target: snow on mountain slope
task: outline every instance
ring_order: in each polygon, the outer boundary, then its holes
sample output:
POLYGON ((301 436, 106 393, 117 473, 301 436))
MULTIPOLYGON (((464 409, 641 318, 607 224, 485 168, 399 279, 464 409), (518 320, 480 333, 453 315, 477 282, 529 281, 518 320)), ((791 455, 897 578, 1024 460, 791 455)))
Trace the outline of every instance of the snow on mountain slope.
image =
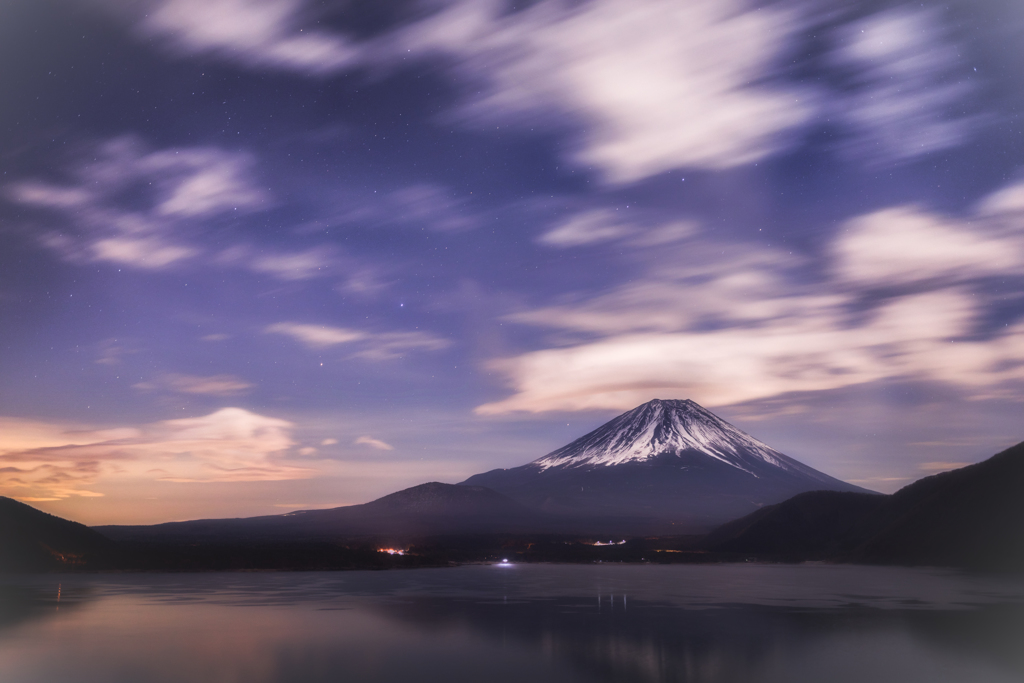
POLYGON ((720 524, 809 490, 867 491, 827 475, 782 454, 711 413, 691 400, 655 400, 622 414, 575 441, 528 464, 508 469, 498 469, 472 476, 462 484, 491 488, 529 507, 590 522, 609 520, 636 533, 703 533, 720 524))
POLYGON ((662 455, 696 451, 758 478, 767 471, 780 470, 825 481, 831 478, 786 456, 728 423, 693 401, 655 399, 621 415, 590 433, 563 447, 534 461, 529 465, 543 471, 555 468, 567 468, 613 466, 633 462, 643 462, 662 455))

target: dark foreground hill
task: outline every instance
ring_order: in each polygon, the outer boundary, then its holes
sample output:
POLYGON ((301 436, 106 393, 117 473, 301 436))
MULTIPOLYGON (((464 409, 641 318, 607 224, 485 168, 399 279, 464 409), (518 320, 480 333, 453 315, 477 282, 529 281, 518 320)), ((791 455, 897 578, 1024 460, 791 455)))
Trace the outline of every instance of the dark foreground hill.
POLYGON ((364 505, 247 519, 203 520, 156 525, 99 527, 109 538, 81 525, 48 515, 10 499, 0 498, 0 571, 60 571, 82 569, 175 570, 300 569, 341 569, 434 566, 507 557, 520 561, 592 562, 597 561, 716 562, 751 558, 787 561, 817 560, 908 565, 936 565, 1000 571, 1024 572, 1024 442, 981 463, 921 480, 890 496, 842 491, 810 491, 728 523, 703 538, 670 532, 659 535, 600 535, 573 529, 574 520, 545 515, 486 488, 432 483, 401 491, 364 505), (378 550, 387 546, 412 549, 406 556, 389 555, 378 550))
POLYGON ((202 520, 168 523, 149 526, 102 526, 94 528, 110 538, 121 541, 193 540, 198 541, 319 541, 368 538, 404 540, 429 536, 516 533, 549 530, 555 523, 542 513, 530 509, 498 493, 483 487, 468 487, 432 482, 397 492, 368 503, 323 510, 298 511, 281 515, 247 518, 202 520))
POLYGON ((705 545, 710 550, 778 559, 828 559, 852 562, 949 566, 998 571, 1024 571, 1024 442, 979 463, 922 479, 889 496, 871 496, 833 492, 806 493, 724 525, 708 536, 705 545))
POLYGON ((12 572, 21 571, 45 571, 110 568, 119 561, 116 545, 107 538, 86 526, 45 513, 10 498, 0 497, 0 571, 12 572))

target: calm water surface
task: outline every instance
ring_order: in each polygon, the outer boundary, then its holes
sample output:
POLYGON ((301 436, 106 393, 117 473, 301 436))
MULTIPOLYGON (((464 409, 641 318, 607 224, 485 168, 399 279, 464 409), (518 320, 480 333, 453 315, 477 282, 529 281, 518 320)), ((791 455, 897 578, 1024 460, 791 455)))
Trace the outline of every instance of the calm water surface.
POLYGON ((586 681, 817 682, 952 682, 993 683, 1024 681, 1024 582, 940 571, 840 566, 717 565, 713 566, 525 565, 378 572, 0 577, 0 680, 5 683, 120 682, 212 683, 473 681, 529 683, 586 681))

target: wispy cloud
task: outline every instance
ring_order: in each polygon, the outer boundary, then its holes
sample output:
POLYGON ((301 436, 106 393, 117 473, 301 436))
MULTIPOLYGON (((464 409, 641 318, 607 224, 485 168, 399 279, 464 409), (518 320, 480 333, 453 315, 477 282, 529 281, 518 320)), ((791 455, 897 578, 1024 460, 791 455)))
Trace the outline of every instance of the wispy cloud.
POLYGON ((426 227, 433 230, 444 232, 460 231, 475 227, 479 222, 477 216, 467 210, 467 200, 457 197, 451 189, 435 184, 420 183, 402 188, 391 193, 388 197, 390 219, 418 227, 426 227))
POLYGON ((905 7, 873 14, 838 31, 832 61, 835 66, 847 72, 850 82, 849 89, 834 98, 829 118, 842 122, 851 134, 844 147, 848 154, 876 162, 894 162, 908 160, 965 143, 985 121, 981 115, 967 113, 974 90, 961 57, 962 50, 947 39, 939 10, 905 7))
POLYGON ((124 340, 120 340, 116 338, 110 338, 102 341, 98 345, 98 357, 95 361, 96 364, 113 366, 121 363, 124 356, 135 353, 124 340))
POLYGON ((557 248, 569 248, 611 242, 634 247, 658 247, 692 237, 697 234, 697 224, 691 221, 676 221, 648 224, 613 209, 600 208, 582 211, 568 216, 542 234, 537 241, 546 246, 557 248))
POLYGON ((415 53, 442 53, 459 61, 461 71, 479 94, 466 109, 466 116, 528 124, 572 120, 580 124, 571 158, 578 164, 598 167, 611 182, 629 182, 679 167, 725 168, 754 161, 786 146, 786 135, 814 115, 813 93, 793 87, 754 83, 770 75, 800 23, 796 15, 775 5, 747 12, 740 2, 704 0, 683 3, 667 0, 569 2, 544 0, 517 12, 506 12, 503 2, 465 0, 451 3, 443 11, 406 29, 397 42, 415 53))
POLYGON ((42 242, 71 261, 105 261, 136 268, 158 270, 194 259, 202 250, 184 241, 194 230, 194 222, 232 212, 256 210, 267 205, 267 194, 254 186, 250 177, 253 161, 250 156, 209 147, 185 147, 151 151, 137 138, 125 135, 98 145, 87 161, 78 161, 68 171, 69 180, 61 184, 34 180, 16 182, 4 187, 7 197, 17 203, 61 215, 60 229, 43 233, 42 242))
POLYGON ((198 376, 178 374, 164 374, 154 380, 134 384, 134 388, 151 391, 156 390, 169 391, 177 393, 213 396, 234 396, 248 393, 255 385, 232 375, 223 374, 208 376, 198 376))
POLYGON ((450 345, 449 341, 424 332, 397 332, 375 333, 336 327, 288 322, 279 322, 266 327, 265 332, 289 336, 310 348, 321 349, 344 344, 358 343, 353 355, 374 360, 384 360, 403 357, 407 353, 415 351, 434 351, 446 348, 450 345))
POLYGON ((442 350, 450 346, 450 341, 425 332, 393 332, 373 334, 367 341, 364 348, 357 352, 357 356, 373 360, 385 360, 401 358, 411 352, 430 351, 442 350))
POLYGON ((383 441, 370 436, 364 435, 355 439, 353 443, 357 445, 366 445, 378 450, 383 450, 388 451, 395 450, 393 446, 383 441))
MULTIPOLYGON (((739 0, 696 0, 682 4, 671 0, 594 0, 584 3, 544 0, 512 13, 501 0, 456 0, 424 6, 432 12, 374 38, 359 40, 318 24, 314 7, 302 0, 146 0, 134 20, 136 34, 179 56, 208 55, 252 69, 284 70, 317 77, 357 68, 392 68, 411 59, 431 59, 440 54, 453 66, 467 91, 477 93, 462 109, 463 118, 572 129, 571 162, 599 169, 611 182, 630 182, 680 167, 726 168, 754 161, 789 146, 791 134, 815 115, 814 90, 769 82, 801 24, 798 14, 778 5, 750 10, 739 0)), ((444 209, 446 197, 423 185, 394 195, 395 202, 406 202, 413 213, 427 211, 418 220, 443 229, 459 229, 473 220, 444 209)))
POLYGON ((273 205, 268 191, 256 185, 254 168, 257 162, 251 155, 209 147, 180 147, 152 150, 135 136, 120 136, 97 146, 86 159, 73 163, 64 173, 70 180, 60 184, 33 179, 11 183, 2 189, 10 200, 60 218, 53 229, 43 231, 39 241, 71 262, 101 262, 154 271, 199 264, 216 267, 241 269, 289 282, 336 276, 346 270, 368 273, 367 267, 350 263, 338 247, 323 245, 298 250, 250 243, 248 237, 235 237, 236 243, 213 250, 204 246, 209 233, 219 230, 222 243, 236 217, 267 209, 273 205))
POLYGON ((289 281, 307 280, 312 278, 330 275, 334 273, 339 261, 336 250, 326 247, 320 247, 298 252, 288 252, 254 255, 245 260, 248 268, 256 272, 269 274, 280 280, 289 281))
POLYGON ((264 331, 268 333, 283 334, 296 340, 311 348, 326 348, 340 344, 344 344, 367 338, 367 333, 355 330, 319 325, 284 322, 279 322, 266 327, 264 331))
MULTIPOLYGON (((751 163, 798 144, 808 125, 825 122, 845 130, 844 152, 876 163, 909 160, 966 142, 987 119, 970 111, 971 85, 943 15, 938 10, 904 7, 881 11, 825 32, 832 51, 820 65, 840 87, 799 84, 785 78, 785 69, 813 15, 797 2, 754 7, 740 0, 591 0, 587 2, 544 0, 512 12, 502 0, 446 0, 422 5, 419 17, 363 41, 320 25, 313 3, 302 0, 145 0, 134 18, 134 33, 178 56, 207 55, 251 69, 281 70, 317 77, 359 68, 385 69, 442 56, 469 95, 456 116, 473 125, 493 122, 554 129, 569 135, 568 161, 599 170, 611 183, 628 183, 679 168, 723 169, 751 163)), ((414 220, 442 229, 458 229, 476 221, 446 209, 453 199, 432 185, 421 185, 394 193, 393 203, 407 203, 414 220)))
POLYGON ((480 225, 482 220, 478 211, 474 211, 467 197, 459 195, 450 188, 439 184, 422 182, 404 186, 387 192, 375 192, 371 194, 342 193, 336 201, 339 207, 330 218, 330 222, 336 224, 364 227, 387 227, 425 229, 438 232, 457 232, 471 229, 480 225))
POLYGON ((960 219, 930 213, 916 207, 897 207, 853 219, 839 229, 831 247, 831 267, 820 282, 801 284, 795 274, 804 261, 785 252, 755 245, 716 249, 713 242, 689 243, 660 254, 667 267, 652 265, 649 274, 605 293, 513 314, 512 321, 560 330, 557 345, 493 362, 492 368, 507 377, 514 392, 509 398, 478 407, 478 413, 627 408, 656 396, 690 398, 713 405, 725 405, 801 392, 824 391, 892 378, 940 382, 959 387, 975 398, 995 395, 1024 380, 1024 321, 987 331, 983 324, 989 307, 997 303, 981 284, 991 276, 1024 279, 1024 241, 1019 230, 1006 230, 1006 213, 960 219), (577 333, 587 341, 573 343, 564 333, 577 333))
POLYGON ((1020 227, 1021 216, 1024 212, 1024 181, 1004 187, 984 198, 977 207, 979 214, 989 219, 998 218, 1008 219, 1014 222, 1008 226, 1012 229, 1020 227))
POLYGON ((619 218, 615 211, 607 209, 595 209, 572 216, 542 235, 538 241, 543 244, 556 247, 572 247, 610 241, 631 234, 634 230, 629 224, 619 218))
POLYGON ((180 55, 211 54, 226 60, 254 67, 294 71, 315 75, 332 73, 358 62, 359 52, 344 36, 317 27, 315 21, 303 21, 305 3, 301 0, 150 0, 144 3, 145 13, 137 25, 138 34, 158 41, 171 51, 180 55))
POLYGON ((919 282, 934 281, 946 283, 1011 273, 1024 262, 1024 239, 1009 238, 979 221, 969 228, 958 221, 928 212, 918 207, 910 206, 885 209, 850 221, 832 249, 838 276, 843 280, 864 287, 889 287, 919 282))
POLYGON ((69 426, 10 419, 3 420, 4 432, 0 440, 0 491, 16 498, 42 500, 63 499, 73 496, 103 496, 102 492, 91 490, 110 482, 155 481, 183 483, 276 481, 314 477, 317 471, 278 462, 278 458, 295 445, 291 435, 294 423, 253 413, 240 408, 224 408, 206 416, 169 420, 136 427, 108 430, 79 429, 69 426))
POLYGON ((89 250, 95 260, 104 261, 145 269, 161 269, 196 255, 198 250, 191 247, 166 244, 162 237, 155 236, 138 239, 119 237, 100 239, 92 243, 89 250))

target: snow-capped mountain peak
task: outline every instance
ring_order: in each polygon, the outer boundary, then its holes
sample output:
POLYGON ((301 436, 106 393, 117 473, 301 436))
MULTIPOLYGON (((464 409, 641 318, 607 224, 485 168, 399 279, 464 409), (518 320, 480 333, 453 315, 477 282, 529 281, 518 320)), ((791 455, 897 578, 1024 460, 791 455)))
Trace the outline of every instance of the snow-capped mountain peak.
POLYGON ((613 466, 633 462, 643 462, 662 455, 696 451, 757 477, 758 471, 766 465, 789 471, 816 472, 782 454, 723 420, 692 400, 663 400, 655 399, 621 415, 590 433, 530 464, 543 471, 551 468, 613 466))
POLYGON ((801 493, 814 490, 861 491, 865 490, 831 477, 769 447, 690 400, 654 400, 622 414, 571 443, 528 464, 508 469, 498 469, 472 476, 462 484, 491 488, 529 506, 575 517, 581 525, 597 519, 604 524, 628 518, 666 520, 674 533, 697 533, 801 493))

